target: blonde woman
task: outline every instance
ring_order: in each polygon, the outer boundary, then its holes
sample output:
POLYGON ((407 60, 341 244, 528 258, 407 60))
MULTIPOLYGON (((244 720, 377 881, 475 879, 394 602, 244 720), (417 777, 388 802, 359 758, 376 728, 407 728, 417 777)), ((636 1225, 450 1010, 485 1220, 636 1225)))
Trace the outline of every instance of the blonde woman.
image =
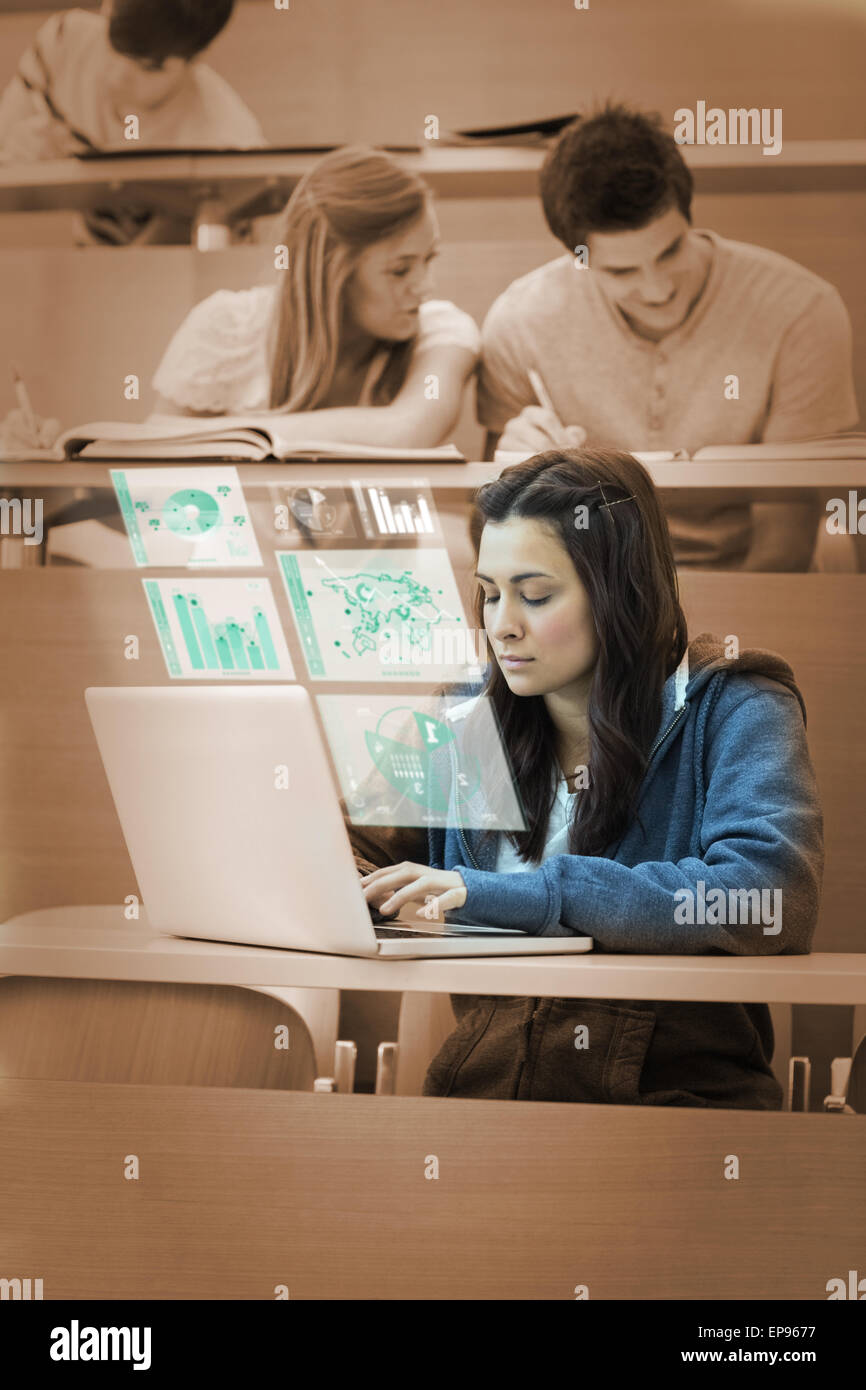
POLYGON ((385 153, 352 146, 328 154, 299 181, 286 207, 280 238, 285 266, 275 284, 238 291, 220 290, 197 305, 176 332, 154 376, 158 412, 191 415, 284 413, 280 432, 300 441, 311 438, 394 447, 431 447, 448 440, 459 415, 464 387, 476 364, 480 345, 475 321, 448 301, 431 299, 431 265, 438 251, 439 232, 428 186, 385 153))

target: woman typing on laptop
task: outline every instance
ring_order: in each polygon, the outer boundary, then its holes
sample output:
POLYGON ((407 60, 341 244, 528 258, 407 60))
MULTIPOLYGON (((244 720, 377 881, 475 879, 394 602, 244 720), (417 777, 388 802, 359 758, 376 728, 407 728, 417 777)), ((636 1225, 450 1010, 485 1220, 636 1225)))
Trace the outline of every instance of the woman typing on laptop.
MULTIPOLYGON (((390 915, 410 901, 437 901, 440 912, 543 936, 591 935, 599 949, 652 955, 808 953, 817 917, 823 863, 822 820, 806 739, 804 706, 790 667, 778 656, 702 635, 689 644, 667 527, 648 473, 627 453, 575 450, 547 452, 508 469, 477 493, 471 525, 479 586, 476 613, 494 655, 481 689, 493 705, 525 810, 528 830, 512 833, 451 828, 429 830, 428 864, 402 863, 377 869, 362 881, 367 902, 390 915)), ((770 1067, 774 1037, 766 1004, 451 996, 459 1024, 428 1068, 425 1095, 778 1109, 783 1095, 770 1067)))

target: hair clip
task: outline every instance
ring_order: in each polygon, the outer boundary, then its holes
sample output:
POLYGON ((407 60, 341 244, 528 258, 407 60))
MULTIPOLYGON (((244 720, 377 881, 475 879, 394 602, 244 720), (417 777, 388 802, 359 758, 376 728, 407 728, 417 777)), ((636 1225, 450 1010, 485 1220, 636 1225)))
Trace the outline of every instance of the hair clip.
POLYGON ((609 509, 611 507, 630 500, 636 500, 636 496, 633 494, 627 497, 619 499, 609 503, 606 499, 600 480, 597 484, 604 500, 600 505, 609 509))

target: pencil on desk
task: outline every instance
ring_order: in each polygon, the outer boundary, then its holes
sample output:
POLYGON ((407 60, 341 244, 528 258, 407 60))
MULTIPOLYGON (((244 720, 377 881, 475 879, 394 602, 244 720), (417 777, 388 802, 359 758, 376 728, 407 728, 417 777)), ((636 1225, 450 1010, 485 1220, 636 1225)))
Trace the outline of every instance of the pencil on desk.
POLYGON ((12 371, 14 392, 28 428, 35 433, 37 429, 37 423, 26 386, 17 368, 13 364, 12 371))

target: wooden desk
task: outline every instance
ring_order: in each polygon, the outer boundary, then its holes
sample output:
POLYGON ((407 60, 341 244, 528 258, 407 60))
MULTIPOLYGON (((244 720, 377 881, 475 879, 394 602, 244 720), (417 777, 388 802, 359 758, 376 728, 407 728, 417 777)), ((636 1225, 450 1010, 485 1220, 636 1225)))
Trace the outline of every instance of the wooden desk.
POLYGON ((585 1285, 590 1299, 826 1299, 827 1280, 863 1267, 866 1223, 861 1183, 866 1162, 866 1123, 862 1117, 395 1097, 342 1096, 228 1089, 0 1080, 0 1185, 4 1194, 3 1273, 43 1277, 45 1299, 266 1299, 284 1284, 291 1299, 574 1299, 576 1286, 585 1285), (138 1155, 141 1177, 126 1182, 122 1168, 127 1154, 138 1155), (739 1160, 738 1179, 724 1177, 732 1154, 739 1160), (438 1160, 438 1178, 426 1179, 432 1155, 438 1160))
MULTIPOLYGON (((735 493, 751 500, 780 501, 808 500, 818 490, 837 489, 843 498, 849 489, 866 490, 866 459, 775 460, 759 464, 734 460, 666 462, 649 462, 645 465, 656 487, 663 493, 676 493, 677 499, 699 498, 708 492, 735 493)), ((277 483, 346 482, 361 475, 400 484, 422 475, 435 490, 470 493, 501 474, 504 465, 492 462, 438 463, 362 460, 236 462, 243 486, 262 487, 277 483)), ((128 469, 158 466, 150 461, 92 461, 4 460, 0 456, 0 489, 13 489, 32 494, 34 488, 104 488, 113 493, 110 471, 113 467, 128 469)), ((178 460, 175 466, 194 465, 194 461, 178 460)), ((173 466, 170 460, 158 460, 159 466, 173 466)))
MULTIPOLYGON (((195 219, 203 204, 219 205, 226 223, 274 213, 282 208, 298 180, 322 157, 322 153, 277 150, 107 157, 98 161, 67 159, 12 166, 0 170, 0 213, 121 206, 133 201, 159 211, 195 219)), ((779 155, 767 158, 759 146, 682 146, 682 154, 692 170, 697 193, 792 192, 852 191, 866 188, 866 140, 785 141, 779 155)), ((432 142, 420 152, 395 153, 407 167, 420 174, 441 198, 535 197, 544 150, 515 147, 449 147, 432 142)))
POLYGON ((42 909, 14 917, 0 927, 0 974, 56 977, 278 987, 599 998, 646 998, 666 1000, 856 1004, 866 1003, 866 954, 822 953, 801 956, 733 957, 604 954, 415 960, 361 958, 201 941, 159 934, 143 922, 126 922, 120 905, 42 909))

